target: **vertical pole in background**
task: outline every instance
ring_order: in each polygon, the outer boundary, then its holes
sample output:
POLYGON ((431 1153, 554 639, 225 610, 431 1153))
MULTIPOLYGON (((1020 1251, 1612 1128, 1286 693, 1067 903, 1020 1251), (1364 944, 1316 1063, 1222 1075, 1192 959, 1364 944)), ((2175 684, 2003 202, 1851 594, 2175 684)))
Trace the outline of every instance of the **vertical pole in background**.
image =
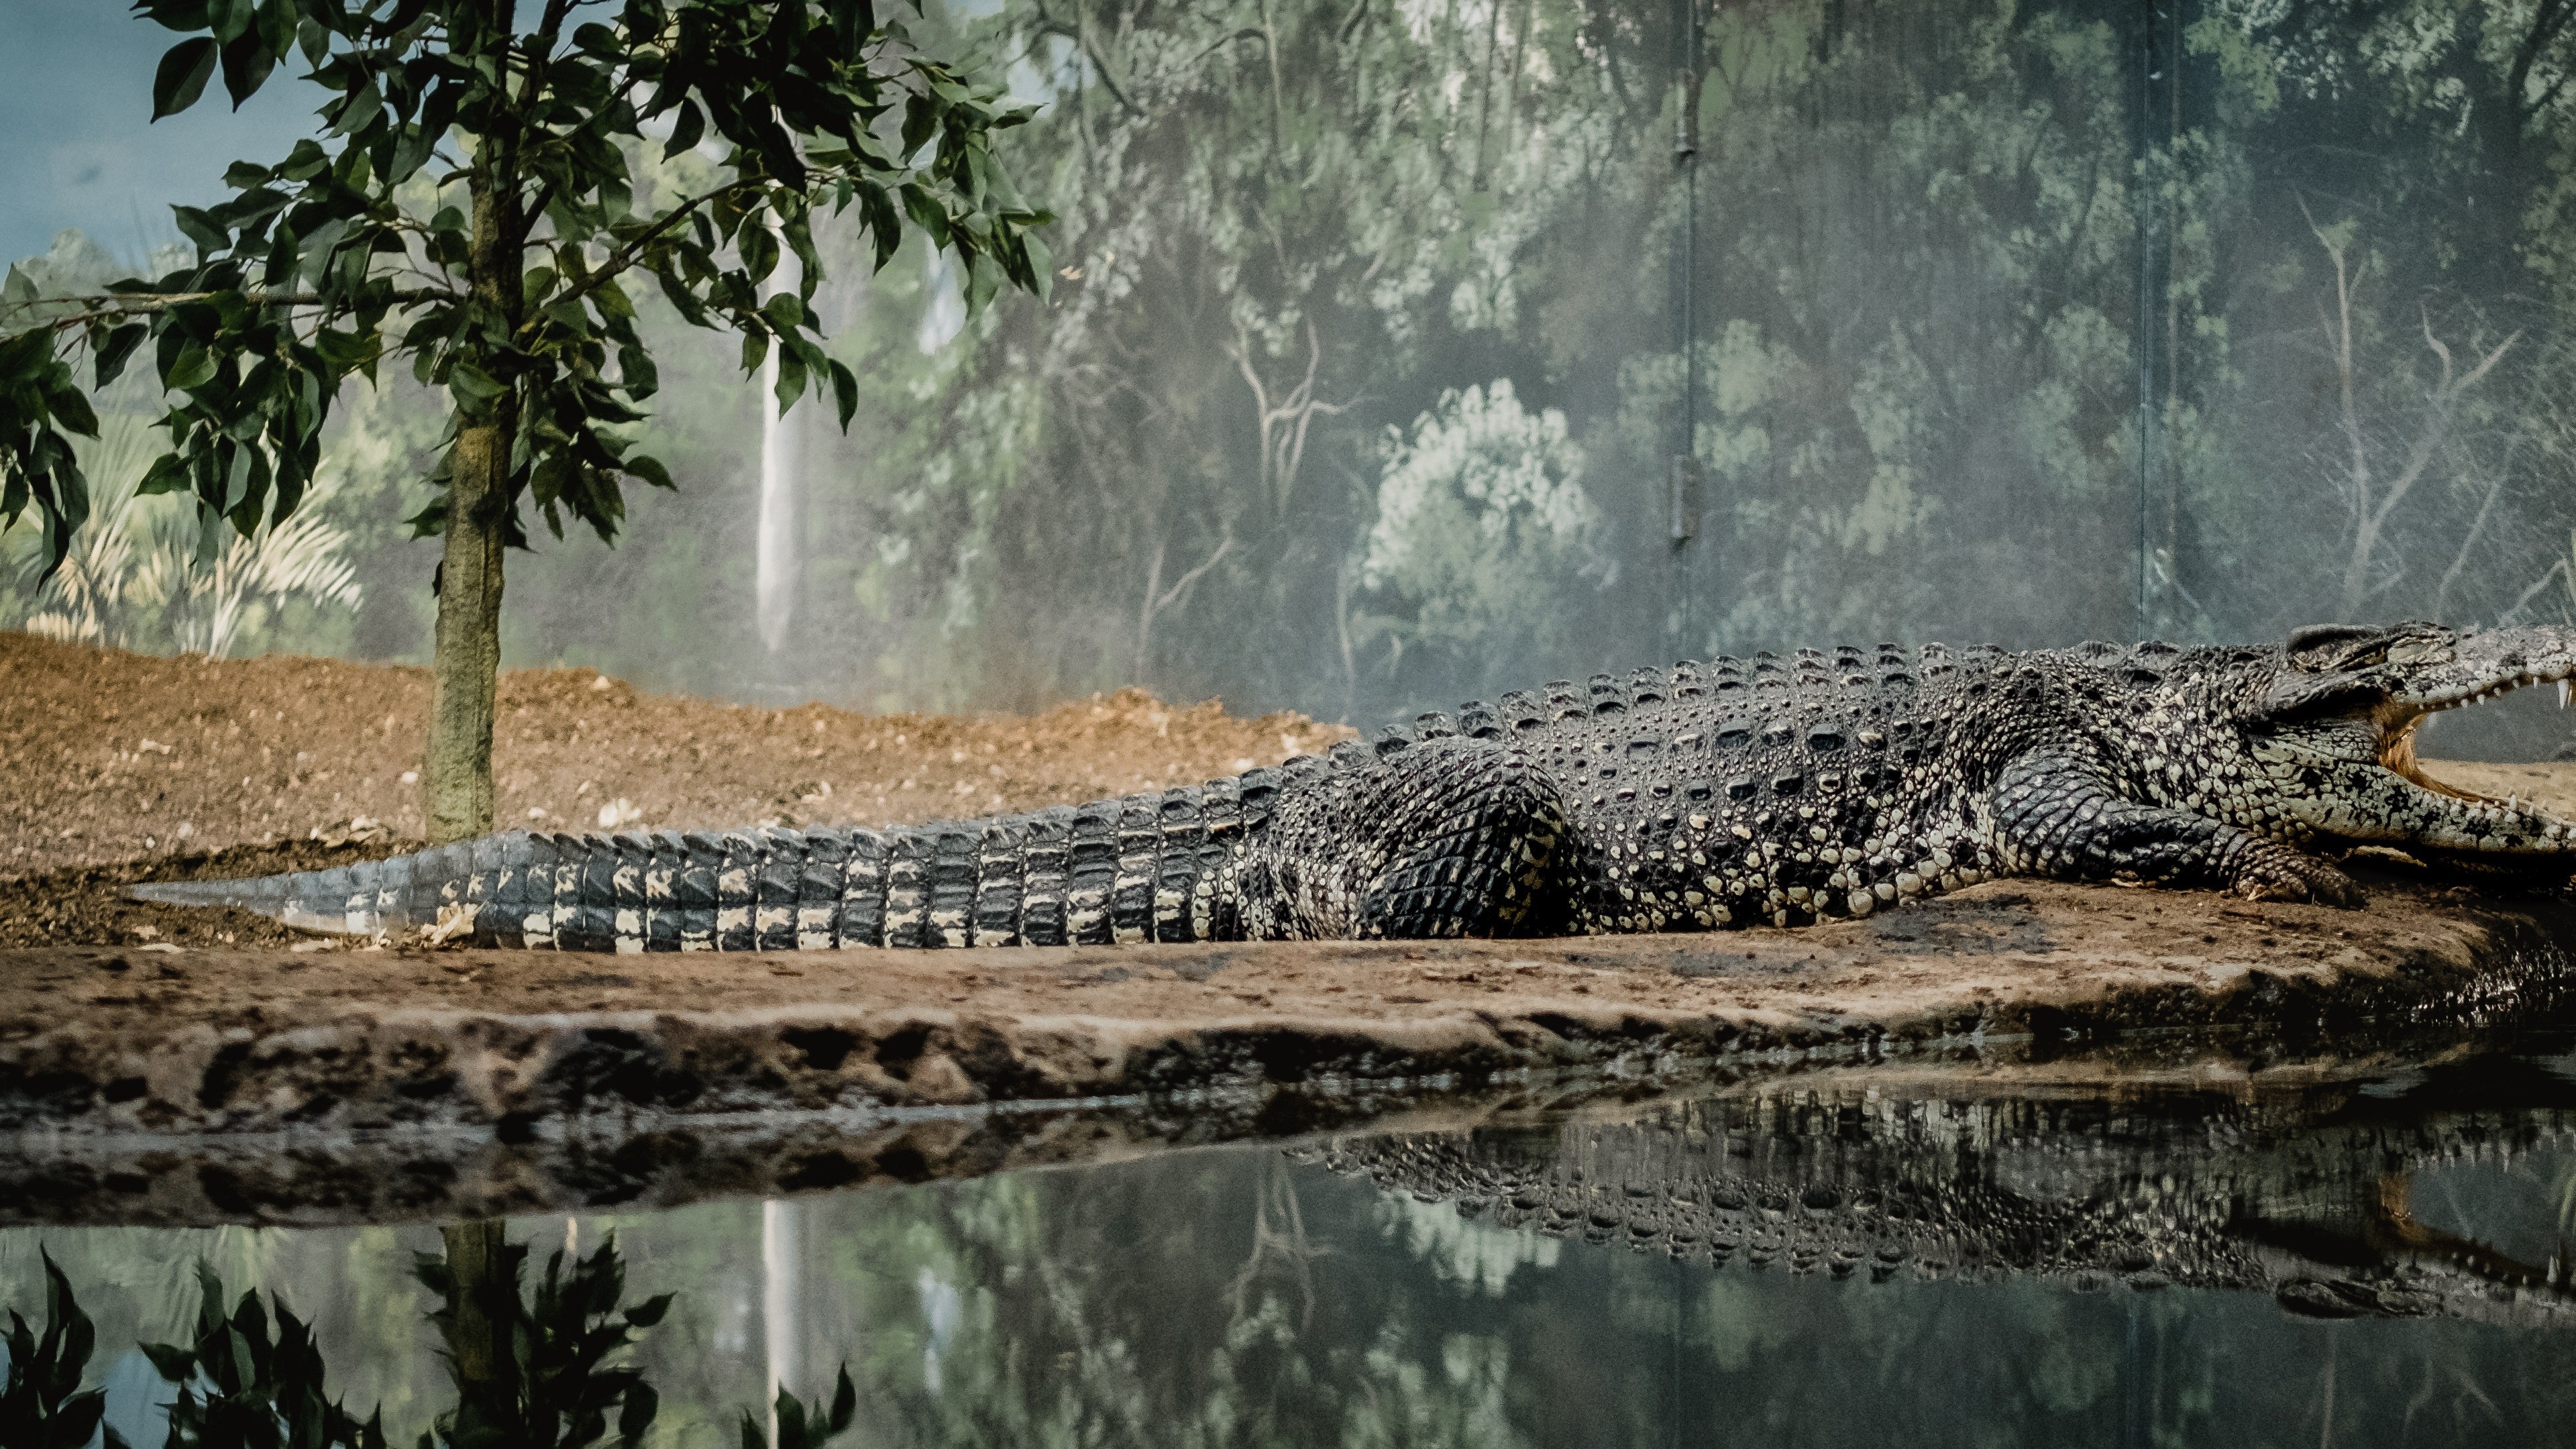
POLYGON ((2136 364, 2137 574, 2134 635, 2145 639, 2163 630, 2171 620, 2179 504, 2168 435, 2179 367, 2179 300, 2172 289, 2174 252, 2179 244, 2181 97, 2181 0, 2139 0, 2139 98, 2134 141, 2136 286, 2132 347, 2136 364))
POLYGON ((2139 0, 2143 13, 2138 45, 2139 97, 2133 144, 2133 222, 2136 277, 2132 345, 2135 368, 2136 578, 2131 639, 2151 637, 2153 569, 2151 556, 2150 499, 2154 431, 2154 357, 2151 343, 2154 209, 2149 194, 2155 52, 2153 15, 2158 0, 2139 0))
POLYGON ((1701 470, 1696 455, 1696 412, 1700 388, 1693 292, 1697 257, 1696 115, 1701 85, 1699 0, 1676 0, 1677 112, 1673 158, 1680 175, 1684 211, 1673 270, 1673 303, 1677 348, 1682 360, 1682 385, 1677 434, 1668 469, 1666 510, 1671 558, 1671 599, 1668 611, 1677 651, 1687 654, 1703 652, 1698 630, 1691 544, 1701 530, 1701 470))
POLYGON ((2169 630, 2179 614, 2174 604, 2197 607, 2180 576, 2178 534, 2181 481, 2173 450, 2172 436, 2180 389, 2180 293, 2176 284, 2179 267, 2183 199, 2183 95, 2185 63, 2183 10, 2188 0, 2163 0, 2159 29, 2163 47, 2163 76, 2166 116, 2164 135, 2171 177, 2165 216, 2162 296, 2166 365, 2162 373, 2158 438, 2161 518, 2153 522, 2160 537, 2156 545, 2164 627, 2169 630))

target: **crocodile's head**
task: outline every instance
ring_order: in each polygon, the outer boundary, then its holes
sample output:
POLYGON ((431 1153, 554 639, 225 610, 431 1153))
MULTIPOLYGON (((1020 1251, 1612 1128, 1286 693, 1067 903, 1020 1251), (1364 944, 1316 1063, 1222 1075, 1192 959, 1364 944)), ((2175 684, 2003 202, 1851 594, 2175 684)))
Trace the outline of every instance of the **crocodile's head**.
POLYGON ((2466 631, 2416 621, 2383 628, 2326 624, 2296 630, 2249 686, 2239 713, 2261 776, 2257 787, 2271 809, 2334 841, 2391 845, 2431 860, 2460 865, 2551 865, 2538 857, 2576 853, 2576 821, 2561 819, 2515 799, 2494 800, 2430 778, 2417 765, 2414 736, 2422 721, 2435 713, 2476 704, 2526 686, 2555 683, 2565 706, 2576 674, 2576 628, 2536 627, 2466 631))

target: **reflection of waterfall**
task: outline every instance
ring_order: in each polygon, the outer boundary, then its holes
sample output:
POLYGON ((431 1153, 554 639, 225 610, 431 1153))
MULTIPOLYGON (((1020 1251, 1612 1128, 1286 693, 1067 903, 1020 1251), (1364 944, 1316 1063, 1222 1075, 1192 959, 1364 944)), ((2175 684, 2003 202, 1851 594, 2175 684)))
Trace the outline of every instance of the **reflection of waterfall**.
MULTIPOLYGON (((763 645, 773 656, 782 648, 791 621, 801 572, 804 501, 804 472, 798 419, 780 416, 776 394, 782 348, 773 343, 761 368, 759 395, 762 418, 759 515, 756 542, 755 621, 763 645)), ((764 296, 797 289, 801 276, 801 263, 783 248, 778 269, 764 286, 764 296)))
POLYGON ((803 1311, 799 1267, 801 1260, 801 1210, 797 1204, 769 1198, 762 1203, 763 1339, 767 1363, 764 1403, 769 1407, 769 1443, 775 1449, 778 1433, 775 1406, 782 1387, 796 1393, 802 1386, 803 1311))

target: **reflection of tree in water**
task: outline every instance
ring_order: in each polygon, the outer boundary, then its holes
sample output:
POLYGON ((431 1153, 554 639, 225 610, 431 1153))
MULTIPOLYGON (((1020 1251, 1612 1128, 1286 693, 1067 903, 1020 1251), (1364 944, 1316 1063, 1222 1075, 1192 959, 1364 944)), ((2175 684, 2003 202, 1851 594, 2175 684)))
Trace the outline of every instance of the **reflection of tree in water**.
POLYGON ((1316 1301, 1311 1261, 1330 1249, 1309 1243, 1295 1185, 1283 1161, 1266 1165, 1263 1190, 1256 1199, 1251 1249, 1228 1287, 1233 1313, 1240 1320, 1245 1314, 1246 1291, 1267 1270, 1274 1268, 1293 1282, 1303 1300, 1299 1326, 1310 1326, 1316 1301))
MULTIPOLYGON (((579 1449, 612 1443, 630 1449, 643 1443, 658 1414, 659 1395, 621 1352, 664 1318, 673 1294, 623 1305, 625 1268, 612 1237, 584 1258, 556 1251, 524 1297, 521 1283, 528 1244, 508 1242, 497 1219, 445 1227, 443 1255, 418 1255, 414 1274, 442 1300, 429 1317, 440 1333, 456 1403, 420 1438, 421 1449, 579 1449)), ((167 1449, 385 1449, 381 1409, 362 1421, 327 1391, 325 1363, 312 1330, 275 1293, 229 1296, 218 1271, 202 1260, 197 1267, 199 1301, 187 1343, 142 1345, 169 1392, 167 1449)), ((101 1430, 104 1390, 79 1390, 96 1337, 69 1281, 46 1256, 47 1304, 41 1337, 13 1311, 7 1381, 0 1388, 0 1444, 10 1449, 84 1449, 101 1430)), ((850 1428, 856 1413, 855 1386, 844 1368, 829 1405, 814 1413, 783 1386, 770 1407, 768 1431, 745 1410, 739 1426, 745 1449, 814 1449, 850 1428)), ((105 1426, 104 1449, 128 1449, 117 1428, 105 1426)))

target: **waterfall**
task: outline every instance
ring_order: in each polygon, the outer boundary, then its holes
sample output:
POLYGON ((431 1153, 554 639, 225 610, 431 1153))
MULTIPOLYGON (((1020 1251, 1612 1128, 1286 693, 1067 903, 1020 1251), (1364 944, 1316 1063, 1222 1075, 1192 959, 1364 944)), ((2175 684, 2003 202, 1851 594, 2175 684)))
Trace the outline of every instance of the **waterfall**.
MULTIPOLYGON (((776 395, 781 348, 773 343, 760 370, 759 405, 762 417, 755 585, 755 622, 762 644, 773 657, 783 648, 793 616, 802 572, 805 486, 800 426, 796 418, 780 416, 776 395)), ((763 287, 763 298, 796 289, 801 279, 801 263, 782 247, 780 265, 763 287)))

